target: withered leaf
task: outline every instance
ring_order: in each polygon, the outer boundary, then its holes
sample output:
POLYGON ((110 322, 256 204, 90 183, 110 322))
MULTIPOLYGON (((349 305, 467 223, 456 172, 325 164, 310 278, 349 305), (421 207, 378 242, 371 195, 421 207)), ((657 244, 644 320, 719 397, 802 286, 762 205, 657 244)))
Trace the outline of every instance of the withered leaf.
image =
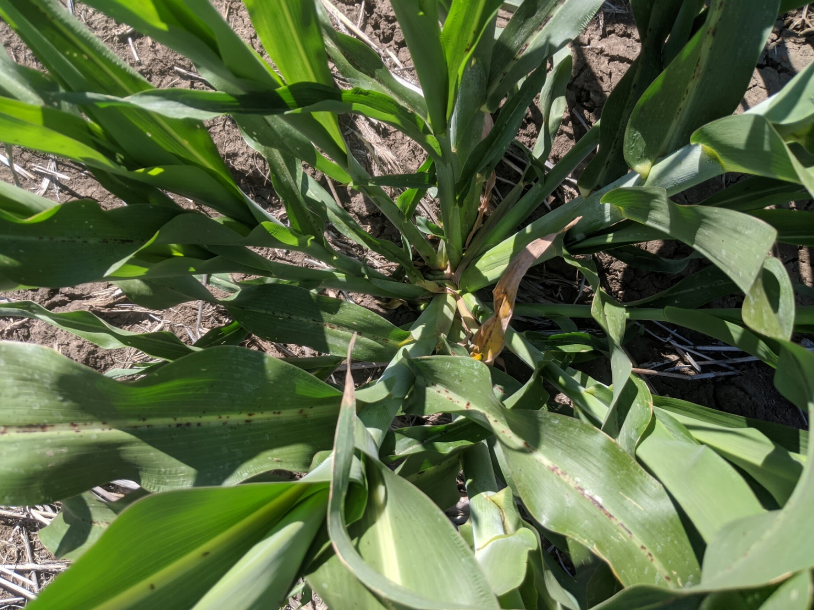
POLYGON ((535 262, 554 242, 558 236, 573 227, 582 217, 578 217, 559 232, 550 234, 531 242, 510 262, 501 278, 493 291, 494 303, 494 315, 483 324, 473 338, 473 344, 472 357, 482 360, 485 364, 492 364, 504 348, 505 335, 513 314, 520 282, 528 270, 535 262))

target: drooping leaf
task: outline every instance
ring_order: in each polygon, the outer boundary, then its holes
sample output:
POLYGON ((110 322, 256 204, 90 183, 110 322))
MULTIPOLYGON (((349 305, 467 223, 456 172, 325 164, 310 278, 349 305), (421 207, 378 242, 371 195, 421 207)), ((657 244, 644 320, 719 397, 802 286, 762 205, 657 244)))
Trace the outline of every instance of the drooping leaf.
POLYGON ((793 287, 790 279, 783 264, 778 258, 768 257, 764 262, 763 269, 750 290, 746 295, 743 306, 743 320, 751 328, 761 334, 771 338, 783 340, 790 340, 794 327, 795 305, 793 287))
POLYGON ((96 168, 108 171, 124 171, 119 165, 108 157, 111 145, 99 137, 98 126, 86 122, 71 114, 57 109, 28 104, 7 98, 0 98, 0 122, 6 142, 69 158, 96 168))
POLYGON ((61 313, 54 313, 30 301, 16 301, 9 303, 0 303, 0 316, 17 316, 35 319, 48 323, 86 339, 106 349, 132 347, 154 357, 172 360, 194 353, 195 349, 181 342, 176 335, 166 331, 143 333, 132 332, 114 327, 87 311, 77 311, 61 313))
POLYGON ((611 439, 592 426, 571 418, 543 411, 506 410, 484 392, 490 385, 487 367, 473 359, 437 356, 412 360, 411 364, 424 387, 427 409, 462 414, 490 427, 501 445, 512 480, 522 500, 534 519, 548 529, 575 539, 605 559, 623 584, 657 581, 668 587, 680 587, 697 580, 698 570, 697 562, 672 504, 663 488, 611 439))
POLYGON ((314 295, 307 290, 295 286, 280 284, 269 284, 246 288, 230 299, 222 302, 227 309, 244 328, 268 340, 306 345, 322 352, 339 355, 347 351, 347 345, 355 332, 359 335, 354 355, 357 359, 372 361, 389 361, 402 345, 412 340, 410 333, 397 328, 378 315, 362 307, 342 300, 314 295))
MULTIPOLYGON (((113 281, 143 278, 150 280, 172 278, 183 276, 209 274, 240 273, 263 276, 258 280, 251 281, 256 284, 269 283, 278 280, 293 282, 311 289, 332 288, 390 298, 419 298, 429 296, 430 292, 419 285, 372 278, 368 280, 332 270, 302 267, 270 260, 243 247, 212 246, 208 248, 215 256, 209 256, 203 251, 203 259, 195 255, 162 257, 157 262, 154 257, 133 256, 123 261, 110 270, 107 277, 113 281)), ((281 247, 279 241, 271 247, 281 247)))
MULTIPOLYGON (((396 202, 399 208, 404 214, 405 218, 412 218, 421 199, 427 191, 422 188, 413 188, 405 190, 398 198, 396 202)), ((428 157, 426 161, 419 167, 418 172, 423 172, 428 174, 427 180, 433 182, 436 180, 434 163, 431 157, 428 157)))
POLYGON ((602 202, 617 206, 625 217, 654 228, 689 245, 708 258, 729 276, 742 291, 748 292, 763 267, 763 263, 776 237, 776 233, 770 226, 744 214, 726 209, 700 206, 679 206, 668 199, 665 189, 643 187, 616 189, 602 196, 602 202))
POLYGON ((650 391, 642 384, 640 389, 634 382, 625 394, 631 375, 632 363, 622 346, 627 320, 625 309, 601 288, 598 274, 593 260, 579 260, 566 257, 566 261, 577 267, 588 282, 594 292, 594 296, 591 306, 591 314, 594 319, 606 333, 612 376, 612 397, 608 405, 608 412, 603 421, 603 430, 615 438, 619 435, 624 421, 633 408, 632 417, 641 421, 635 428, 642 428, 635 434, 636 440, 620 444, 632 455, 637 441, 647 426, 652 414, 650 391), (625 395, 624 404, 619 404, 620 398, 625 395))
POLYGON ((692 143, 701 145, 712 155, 725 171, 745 173, 771 178, 803 185, 810 194, 814 189, 814 178, 810 169, 802 164, 768 119, 763 116, 755 114, 743 114, 720 119, 702 127, 692 134, 692 143))
MULTIPOLYGON (((499 355, 503 348, 505 334, 512 317, 518 290, 521 281, 528 270, 543 253, 552 246, 559 233, 554 233, 536 240, 527 245, 522 252, 512 260, 494 290, 494 307, 495 315, 484 322, 472 340, 474 345, 473 356, 483 360, 485 364, 492 364, 499 355)), ((565 231, 572 225, 567 225, 561 232, 565 231)))
MULTIPOLYGON (((272 90, 283 84, 281 78, 234 32, 221 13, 207 0, 181 0, 140 2, 138 10, 126 0, 92 0, 91 5, 119 21, 129 24, 192 60, 199 71, 219 89, 236 94, 262 90, 272 90), (172 10, 164 10, 171 3, 172 10)), ((343 182, 349 180, 347 173, 316 150, 310 139, 314 140, 328 154, 345 162, 344 153, 327 131, 314 117, 306 116, 280 118, 242 115, 237 121, 244 134, 249 133, 257 140, 303 159, 328 175, 343 182)))
POLYGON ((808 128, 814 121, 814 107, 811 102, 812 78, 814 68, 810 63, 790 80, 780 91, 751 110, 752 114, 760 114, 768 119, 785 140, 799 141, 810 151, 810 147, 806 142, 809 132, 808 128))
MULTIPOLYGON (((762 176, 750 176, 745 179, 729 186, 704 200, 703 205, 722 207, 739 211, 750 212, 771 206, 781 205, 807 198, 805 187, 773 178, 766 178, 762 176)), ((756 214, 759 218, 762 212, 756 214)))
POLYGON ((48 209, 56 206, 57 202, 39 196, 26 190, 4 182, 0 182, 0 212, 4 212, 15 215, 20 218, 28 218, 48 209))
POLYGON ((258 141, 253 148, 261 150, 268 164, 269 170, 269 176, 276 192, 284 203, 291 228, 303 235, 314 236, 316 241, 323 246, 327 245, 323 237, 324 225, 316 214, 309 209, 302 187, 304 178, 301 162, 292 156, 281 151, 262 146, 258 141))
POLYGON ((58 88, 50 75, 31 68, 20 65, 11 59, 4 49, 0 54, 0 74, 2 82, 0 86, 0 95, 13 98, 27 103, 43 105, 43 95, 55 92, 58 88))
POLYGON ((61 510, 48 526, 38 532, 38 536, 43 545, 58 558, 75 560, 91 548, 120 513, 131 504, 147 495, 146 490, 138 489, 129 493, 117 501, 108 503, 101 500, 91 491, 63 500, 61 510))
POLYGON ((0 360, 5 374, 0 379, 0 498, 8 504, 37 503, 70 496, 119 477, 138 481, 148 491, 239 482, 255 474, 274 469, 307 470, 315 453, 330 446, 340 393, 302 370, 258 352, 238 347, 216 347, 184 357, 135 382, 118 383, 41 346, 0 342, 0 360))
POLYGON ((498 596, 503 607, 523 606, 520 589, 532 568, 533 556, 540 551, 541 542, 533 529, 523 522, 515 504, 512 491, 509 487, 498 492, 489 449, 484 443, 479 443, 464 454, 464 472, 470 507, 470 520, 475 556, 487 575, 493 590, 498 596))
POLYGON ((121 280, 113 283, 125 294, 130 301, 148 309, 159 310, 173 307, 181 303, 197 300, 213 301, 212 295, 195 276, 182 276, 171 278, 148 280, 121 280))

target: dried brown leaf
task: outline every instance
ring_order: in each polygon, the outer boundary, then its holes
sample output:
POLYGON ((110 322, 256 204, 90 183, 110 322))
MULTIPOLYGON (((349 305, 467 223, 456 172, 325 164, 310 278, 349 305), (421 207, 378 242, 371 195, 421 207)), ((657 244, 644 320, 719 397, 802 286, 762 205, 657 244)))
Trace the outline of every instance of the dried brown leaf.
POLYGON ((505 335, 512 317, 516 301, 519 284, 528 270, 535 262, 554 242, 559 235, 574 226, 581 218, 580 216, 560 231, 535 240, 529 244, 510 262, 501 278, 493 291, 494 303, 494 315, 487 320, 480 328, 473 339, 473 345, 472 356, 481 360, 487 364, 492 364, 503 349, 505 341, 505 335))

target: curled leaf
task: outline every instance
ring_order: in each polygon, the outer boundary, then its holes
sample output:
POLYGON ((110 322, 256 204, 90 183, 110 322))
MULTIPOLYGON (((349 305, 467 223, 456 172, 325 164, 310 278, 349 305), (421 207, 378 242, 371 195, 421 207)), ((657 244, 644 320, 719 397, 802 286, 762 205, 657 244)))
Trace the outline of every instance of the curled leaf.
POLYGON ((567 231, 577 223, 582 217, 578 217, 560 231, 537 239, 528 244, 509 264, 504 274, 497 284, 493 293, 494 297, 494 315, 487 320, 480 328, 473 339, 472 357, 482 361, 487 364, 492 364, 503 349, 505 341, 505 334, 513 315, 519 284, 528 270, 536 261, 554 242, 559 235, 567 231))

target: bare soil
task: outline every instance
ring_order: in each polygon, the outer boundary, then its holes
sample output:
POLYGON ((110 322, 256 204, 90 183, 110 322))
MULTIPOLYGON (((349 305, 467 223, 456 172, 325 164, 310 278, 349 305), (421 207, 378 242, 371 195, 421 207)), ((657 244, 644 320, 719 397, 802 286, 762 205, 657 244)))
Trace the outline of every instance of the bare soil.
MULTIPOLYGON (((639 53, 639 42, 632 16, 621 0, 607 4, 571 46, 574 63, 572 78, 567 90, 567 108, 549 160, 556 163, 601 115, 605 100, 639 53)), ((186 303, 165 311, 151 311, 129 302, 113 285, 97 283, 67 288, 12 292, 1 296, 13 300, 29 299, 55 312, 88 309, 111 324, 130 330, 169 330, 188 343, 211 328, 229 322, 224 310, 205 303, 198 326, 198 303, 186 303)), ((739 375, 703 381, 657 377, 648 379, 656 392, 718 409, 798 427, 805 425, 802 415, 773 388, 771 368, 759 363, 736 365, 739 375)), ((75 14, 114 51, 156 87, 206 88, 205 84, 187 74, 195 71, 189 60, 78 2, 75 14)), ((814 58, 814 34, 799 12, 779 19, 738 112, 745 111, 775 92, 814 58)), ((108 207, 122 205, 78 165, 14 147, 15 162, 30 172, 34 180, 21 175, 22 186, 62 202, 88 196, 108 207), (36 167, 48 167, 49 161, 64 178, 46 183, 36 167)), ((414 172, 424 159, 419 147, 396 131, 365 119, 341 119, 355 156, 375 174, 414 172)), ((37 343, 57 350, 72 359, 100 371, 129 366, 141 356, 133 349, 105 350, 39 321, 0 318, 0 339, 37 343)), ((251 197, 283 219, 286 213, 269 181, 265 159, 246 145, 230 117, 211 120, 206 125, 239 186, 251 197)), ((397 74, 415 83, 409 52, 387 0, 334 0, 334 5, 381 47, 405 66, 397 74)), ((603 253, 597 257, 604 289, 624 303, 652 295, 699 269, 701 262, 693 262, 684 273, 673 276, 634 269, 603 253)), ((522 295, 528 300, 590 303, 589 291, 580 292, 580 281, 572 267, 554 262, 535 268, 524 283, 522 295)), ((339 198, 364 228, 377 237, 398 240, 398 234, 372 204, 347 189, 339 189, 339 198)), ((689 367, 690 363, 674 349, 646 333, 629 344, 631 356, 638 365, 672 359, 689 367)), ((777 252, 794 281, 814 287, 811 249, 782 246, 777 252)), ((242 3, 237 0, 212 0, 237 33, 265 56, 242 3)), ((21 561, 20 521, 0 518, 0 564, 21 561)), ((40 68, 35 58, 4 22, 0 22, 0 41, 17 63, 40 68)), ((417 315, 406 306, 395 310, 383 309, 372 297, 350 295, 356 302, 375 310, 401 326, 417 315)), ((518 137, 525 145, 533 146, 542 118, 534 108, 528 114, 518 137)), ((650 242, 646 249, 670 259, 689 255, 688 247, 672 242, 650 242)), ((684 194, 682 203, 696 203, 724 186, 720 178, 684 194)), ((500 164, 496 189, 505 196, 519 176, 508 164, 500 164)), ((278 347, 253 337, 245 344, 277 356, 286 355, 278 347)), ((596 360, 583 368, 602 381, 610 381, 608 368, 596 360)), ((576 190, 567 184, 552 195, 551 204, 575 198, 576 190)), ((339 248, 363 256, 361 249, 333 234, 329 236, 339 248)), ((307 265, 300 255, 274 253, 275 258, 307 265)), ((13 182, 10 170, 0 163, 0 181, 13 182)), ((47 553, 31 535, 36 556, 45 560, 47 553)), ((685 333, 686 339, 696 344, 710 343, 709 339, 685 333)), ((647 322, 646 329, 664 338, 667 331, 647 322)), ((738 307, 738 298, 727 298, 714 305, 738 307)), ((0 590, 0 609, 20 606, 2 603, 10 595, 0 590)), ((293 353, 307 355, 314 350, 288 345, 293 353)), ((799 208, 814 211, 809 201, 796 203, 799 208)), ((581 321, 579 326, 592 329, 590 321, 581 321)), ((800 300, 800 304, 814 304, 814 300, 800 300)), ((37 527, 26 520, 31 533, 37 527)), ((501 26, 509 15, 501 13, 501 26)))

